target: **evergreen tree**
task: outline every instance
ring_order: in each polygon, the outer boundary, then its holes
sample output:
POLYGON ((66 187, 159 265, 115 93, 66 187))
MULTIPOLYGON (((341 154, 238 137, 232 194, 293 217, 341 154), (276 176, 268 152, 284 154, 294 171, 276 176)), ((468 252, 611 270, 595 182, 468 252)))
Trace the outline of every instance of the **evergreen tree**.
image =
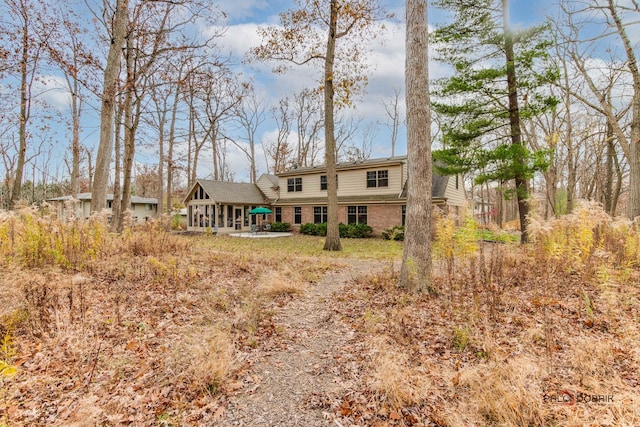
POLYGON ((440 26, 433 35, 438 60, 453 66, 454 76, 438 81, 435 93, 438 101, 431 104, 443 123, 442 144, 444 148, 433 153, 439 161, 438 171, 445 174, 474 173, 478 184, 490 181, 504 182, 514 180, 523 242, 527 241, 526 217, 528 213, 528 181, 536 171, 547 167, 547 152, 530 152, 522 138, 521 122, 554 106, 557 101, 542 89, 544 85, 557 78, 557 71, 547 65, 548 49, 551 44, 548 38, 548 24, 515 31, 510 26, 508 0, 438 0, 435 6, 452 12, 454 19, 451 24, 440 26))

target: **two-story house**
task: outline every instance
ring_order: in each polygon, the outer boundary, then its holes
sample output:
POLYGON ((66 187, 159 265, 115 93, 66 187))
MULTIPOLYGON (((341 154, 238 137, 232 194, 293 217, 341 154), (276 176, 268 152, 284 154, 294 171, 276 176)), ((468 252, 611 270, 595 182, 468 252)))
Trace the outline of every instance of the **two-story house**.
MULTIPOLYGON (((327 194, 326 169, 323 165, 314 167, 294 168, 276 175, 261 175, 255 186, 258 194, 247 188, 252 184, 226 183, 228 194, 233 195, 233 202, 229 196, 223 200, 213 194, 209 195, 204 187, 209 187, 212 194, 221 184, 200 180, 195 183, 187 194, 185 202, 192 214, 198 205, 200 211, 205 210, 214 218, 221 214, 218 230, 248 230, 254 219, 246 214, 250 209, 258 205, 270 207, 274 214, 267 216, 266 221, 288 222, 295 228, 304 223, 322 223, 327 221, 327 194), (226 212, 217 212, 214 199, 218 199, 218 206, 226 205, 226 212), (203 206, 203 201, 208 201, 209 207, 203 206)), ((404 225, 406 205, 407 161, 406 156, 343 163, 337 164, 338 196, 338 221, 345 223, 368 223, 378 233, 395 225, 404 225)), ((445 177, 434 173, 432 181, 432 202, 447 212, 461 215, 465 213, 466 199, 461 180, 455 176, 445 177)), ((189 216, 188 229, 202 229, 201 222, 189 216)))
MULTIPOLYGON (((378 232, 396 225, 404 225, 406 205, 407 162, 406 156, 343 163, 337 164, 338 198, 338 221, 345 223, 365 223, 371 226, 378 232)), ((294 227, 306 223, 322 223, 327 221, 327 194, 326 169, 322 166, 291 169, 277 175, 277 185, 269 187, 269 183, 275 180, 261 180, 257 183, 261 190, 271 201, 276 221, 290 222, 294 227)), ((466 200, 462 184, 456 176, 446 177, 434 174, 432 182, 433 186, 432 196, 434 204, 449 212, 462 214, 466 205, 466 200)))

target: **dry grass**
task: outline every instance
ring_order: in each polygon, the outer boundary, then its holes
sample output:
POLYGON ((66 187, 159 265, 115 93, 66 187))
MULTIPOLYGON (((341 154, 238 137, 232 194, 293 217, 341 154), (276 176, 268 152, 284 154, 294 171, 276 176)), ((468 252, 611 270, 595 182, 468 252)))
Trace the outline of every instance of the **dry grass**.
POLYGON ((424 401, 429 394, 434 388, 430 381, 430 377, 423 367, 415 367, 410 363, 408 354, 396 349, 381 339, 374 339, 371 344, 371 373, 371 387, 376 393, 380 394, 391 403, 392 407, 397 408, 414 405, 424 401))
POLYGON ((543 394, 541 384, 544 373, 534 360, 522 356, 505 361, 493 361, 463 370, 454 379, 466 398, 458 406, 457 410, 447 414, 448 423, 453 426, 465 426, 478 422, 487 422, 491 425, 498 425, 508 427, 531 426, 542 426, 546 425, 547 414, 544 406, 536 404, 542 400, 543 394), (478 414, 480 418, 474 420, 473 414, 478 414))
POLYGON ((301 273, 290 266, 284 265, 278 269, 270 272, 266 270, 258 279, 258 284, 257 289, 259 293, 269 297, 274 297, 301 294, 305 291, 307 284, 304 280, 301 273))
POLYGON ((0 421, 12 425, 152 425, 166 423, 177 425, 211 425, 226 396, 247 367, 247 355, 266 346, 276 346, 278 339, 272 319, 273 308, 324 275, 336 261, 330 258, 317 260, 289 256, 286 264, 274 263, 265 247, 239 250, 238 241, 210 236, 195 238, 168 234, 160 224, 152 224, 117 235, 109 233, 98 217, 86 222, 66 223, 29 209, 11 214, 3 213, 0 221, 1 261, 3 273, 0 277, 0 333, 10 332, 17 354, 6 361, 18 374, 3 380, 0 421), (209 244, 214 240, 221 244, 213 251, 209 244))
POLYGON ((229 331, 224 331, 210 326, 205 327, 194 327, 184 333, 183 338, 173 348, 173 356, 174 370, 181 379, 196 395, 202 392, 212 395, 218 394, 227 383, 235 368, 235 350, 232 336, 229 331))
POLYGON ((361 380, 349 396, 350 400, 367 402, 342 417, 341 424, 410 426, 417 425, 464 426, 631 426, 640 425, 640 377, 638 310, 640 290, 640 274, 638 260, 638 234, 633 223, 608 218, 594 204, 582 204, 572 216, 532 225, 538 240, 526 247, 493 244, 481 245, 477 252, 465 250, 467 230, 453 229, 443 220, 440 236, 450 240, 437 243, 436 266, 442 259, 441 269, 436 269, 433 287, 440 292, 437 296, 417 295, 396 288, 395 272, 389 271, 359 279, 337 300, 341 307, 340 312, 360 335, 359 339, 374 342, 374 350, 361 364, 361 380), (387 404, 397 409, 392 419, 384 409, 387 404))

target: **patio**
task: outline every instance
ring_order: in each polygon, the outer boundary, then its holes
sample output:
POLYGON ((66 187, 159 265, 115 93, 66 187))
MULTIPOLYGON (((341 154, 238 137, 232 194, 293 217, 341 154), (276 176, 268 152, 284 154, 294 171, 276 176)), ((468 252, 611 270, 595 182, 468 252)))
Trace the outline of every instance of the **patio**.
POLYGON ((268 232, 264 233, 244 232, 239 233, 230 233, 229 235, 233 237, 250 238, 270 238, 287 237, 292 236, 293 233, 287 232, 268 232))

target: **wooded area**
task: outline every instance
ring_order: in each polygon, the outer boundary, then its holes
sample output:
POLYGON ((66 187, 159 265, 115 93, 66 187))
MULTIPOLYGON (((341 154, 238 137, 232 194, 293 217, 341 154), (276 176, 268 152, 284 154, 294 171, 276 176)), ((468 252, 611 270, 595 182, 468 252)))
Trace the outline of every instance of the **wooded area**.
MULTIPOLYGON (((25 0, 3 0, 0 5, 4 17, 0 39, 2 96, 0 131, 0 151, 4 175, 0 191, 0 206, 11 209, 20 199, 36 204, 49 197, 91 191, 102 201, 104 192, 115 192, 114 208, 117 212, 131 194, 158 198, 161 213, 174 209, 173 195, 195 179, 204 164, 211 165, 212 179, 234 180, 236 172, 230 166, 229 147, 237 147, 245 158, 250 181, 256 180, 258 153, 264 153, 269 172, 325 163, 326 146, 335 145, 335 156, 342 161, 369 157, 376 131, 368 129, 345 108, 358 103, 356 95, 367 79, 366 62, 353 60, 365 56, 373 35, 386 36, 378 26, 395 21, 380 3, 339 2, 332 6, 338 13, 338 36, 357 29, 361 34, 338 46, 336 67, 349 65, 339 83, 329 74, 322 76, 327 57, 326 13, 332 8, 312 10, 321 3, 302 1, 283 14, 280 26, 260 28, 264 47, 256 46, 248 60, 274 58, 279 72, 286 61, 315 64, 320 81, 332 81, 339 98, 335 110, 335 131, 328 132, 326 101, 315 86, 274 101, 256 89, 255 81, 235 70, 242 58, 228 56, 218 45, 226 36, 225 11, 201 1, 113 1, 63 4, 25 0), (85 120, 90 109, 101 111, 100 143, 87 135, 96 132, 85 120), (51 107, 49 96, 54 87, 69 100, 66 113, 51 107), (258 130, 268 120, 274 123, 276 137, 265 141, 258 130), (304 58, 285 52, 291 41, 296 48, 310 47, 304 58), (63 164, 55 160, 61 141, 68 147, 63 164), (299 25, 305 18, 306 27, 285 26, 287 18, 299 25), (143 151, 146 165, 135 159, 143 151)), ((465 10, 451 21, 435 23, 435 59, 452 66, 452 77, 433 80, 433 145, 454 155, 462 163, 449 165, 465 172, 471 198, 481 199, 483 218, 502 223, 504 198, 521 198, 520 212, 530 194, 538 196, 537 206, 548 217, 571 211, 576 199, 599 200, 609 213, 635 217, 640 211, 640 78, 637 61, 637 23, 640 12, 636 1, 622 3, 611 0, 559 1, 557 13, 546 22, 529 28, 509 27, 508 2, 445 0, 434 3, 434 9, 465 10), (516 95, 521 143, 512 142, 510 151, 505 151, 506 136, 515 134, 504 127, 504 111, 515 111, 508 94, 516 95), (492 50, 511 35, 513 42, 513 58, 492 58, 492 50), (511 88, 497 86, 498 78, 512 67, 515 74, 511 88), (524 168, 518 173, 504 159, 518 157, 524 168), (465 25, 475 30, 466 34, 464 43, 455 29, 465 25), (467 97, 477 105, 455 103, 467 97)), ((380 104, 389 116, 390 144, 393 154, 403 109, 397 109, 400 93, 380 104)))

